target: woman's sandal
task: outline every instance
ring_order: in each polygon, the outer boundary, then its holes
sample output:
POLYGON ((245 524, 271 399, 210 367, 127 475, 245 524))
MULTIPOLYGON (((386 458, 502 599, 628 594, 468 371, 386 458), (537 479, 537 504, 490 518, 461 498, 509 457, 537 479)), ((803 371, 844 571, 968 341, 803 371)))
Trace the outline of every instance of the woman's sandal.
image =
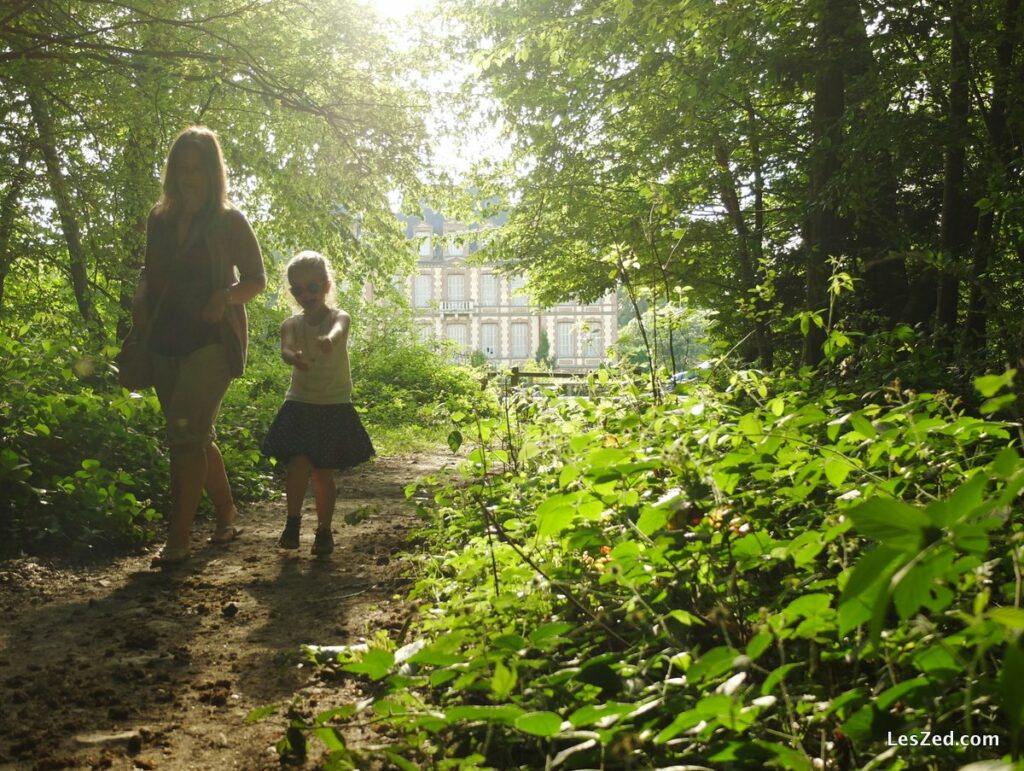
POLYGON ((208 543, 212 544, 221 545, 227 544, 233 541, 243 532, 242 528, 236 526, 233 524, 216 528, 212 536, 208 539, 208 543))
POLYGON ((176 548, 165 547, 151 559, 151 568, 165 568, 181 564, 187 561, 190 557, 190 548, 187 546, 176 548))

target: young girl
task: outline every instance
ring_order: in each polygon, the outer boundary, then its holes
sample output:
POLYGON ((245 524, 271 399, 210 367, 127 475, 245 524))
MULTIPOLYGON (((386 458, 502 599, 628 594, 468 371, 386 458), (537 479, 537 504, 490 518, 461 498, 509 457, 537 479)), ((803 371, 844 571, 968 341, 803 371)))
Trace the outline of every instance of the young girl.
POLYGON ((352 387, 347 350, 350 316, 345 312, 331 306, 333 283, 328 261, 318 252, 302 251, 291 259, 285 270, 290 290, 302 311, 284 321, 281 328, 281 352, 283 360, 292 367, 291 385, 262 445, 262 453, 286 465, 287 521, 278 543, 284 549, 298 549, 302 502, 312 474, 318 523, 312 550, 315 555, 330 554, 334 548, 331 526, 336 496, 333 471, 361 464, 375 454, 371 441, 350 401, 352 387))

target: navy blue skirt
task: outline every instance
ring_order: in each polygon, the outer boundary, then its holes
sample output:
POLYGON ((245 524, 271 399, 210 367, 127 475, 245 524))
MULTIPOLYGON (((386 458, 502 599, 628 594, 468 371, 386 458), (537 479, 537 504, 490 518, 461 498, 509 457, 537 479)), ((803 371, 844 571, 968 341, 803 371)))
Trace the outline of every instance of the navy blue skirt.
POLYGON ((354 407, 350 404, 312 404, 286 400, 271 425, 261 447, 262 453, 277 460, 281 464, 287 464, 291 458, 302 455, 309 459, 315 469, 344 469, 363 463, 375 455, 372 443, 354 407))

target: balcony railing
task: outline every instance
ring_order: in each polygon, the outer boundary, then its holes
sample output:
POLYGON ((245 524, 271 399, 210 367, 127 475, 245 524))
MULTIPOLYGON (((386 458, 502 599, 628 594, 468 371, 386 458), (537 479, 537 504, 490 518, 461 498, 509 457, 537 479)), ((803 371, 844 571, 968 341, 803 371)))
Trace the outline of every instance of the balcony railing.
POLYGON ((473 300, 461 300, 455 301, 447 300, 440 303, 440 310, 442 314, 451 313, 467 313, 473 310, 473 300))

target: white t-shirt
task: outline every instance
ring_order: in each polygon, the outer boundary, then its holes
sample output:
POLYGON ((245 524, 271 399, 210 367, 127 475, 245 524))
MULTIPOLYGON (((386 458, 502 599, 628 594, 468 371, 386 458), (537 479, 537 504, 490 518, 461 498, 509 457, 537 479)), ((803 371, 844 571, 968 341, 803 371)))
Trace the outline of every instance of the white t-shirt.
POLYGON ((318 325, 310 324, 301 313, 286 320, 284 334, 292 337, 285 343, 293 350, 301 350, 305 361, 310 367, 304 371, 292 366, 291 384, 285 399, 314 404, 343 404, 351 402, 352 383, 347 349, 348 323, 340 340, 335 343, 330 353, 324 353, 319 346, 318 338, 328 333, 340 318, 347 318, 347 313, 330 307, 323 320, 318 325))

